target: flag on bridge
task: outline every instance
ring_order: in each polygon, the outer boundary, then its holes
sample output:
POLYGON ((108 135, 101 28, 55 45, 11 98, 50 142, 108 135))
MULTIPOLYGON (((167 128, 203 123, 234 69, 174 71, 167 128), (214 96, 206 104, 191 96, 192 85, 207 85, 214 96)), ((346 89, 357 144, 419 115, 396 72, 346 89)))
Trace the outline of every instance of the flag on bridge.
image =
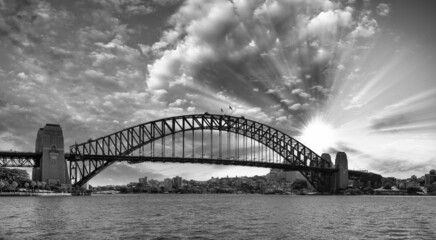
POLYGON ((223 109, 221 107, 221 112, 223 112, 223 109))
POLYGON ((232 110, 233 110, 231 106, 229 104, 229 109, 232 110))

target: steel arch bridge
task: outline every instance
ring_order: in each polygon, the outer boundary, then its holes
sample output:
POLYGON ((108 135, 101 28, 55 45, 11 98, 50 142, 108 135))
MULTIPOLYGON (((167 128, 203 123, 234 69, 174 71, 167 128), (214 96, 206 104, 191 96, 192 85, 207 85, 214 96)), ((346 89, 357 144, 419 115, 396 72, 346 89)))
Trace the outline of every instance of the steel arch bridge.
POLYGON ((332 163, 322 158, 310 149, 290 136, 274 128, 258 122, 241 117, 205 113, 201 114, 177 116, 152 121, 125 129, 94 140, 90 139, 86 142, 70 146, 70 153, 65 156, 67 161, 70 179, 74 186, 81 186, 112 164, 119 161, 126 161, 129 163, 156 162, 199 163, 276 168, 291 171, 300 171, 312 185, 316 189, 321 192, 330 192, 330 177, 337 169, 332 168, 332 163))

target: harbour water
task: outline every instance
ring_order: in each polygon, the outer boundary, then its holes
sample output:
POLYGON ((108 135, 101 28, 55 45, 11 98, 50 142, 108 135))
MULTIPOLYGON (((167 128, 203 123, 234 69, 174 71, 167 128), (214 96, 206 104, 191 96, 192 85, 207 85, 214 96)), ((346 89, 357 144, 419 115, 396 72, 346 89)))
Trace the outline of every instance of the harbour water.
POLYGON ((278 195, 205 195, 159 194, 142 194, 138 195, 112 195, 69 197, 0 197, 0 239, 436 239, 436 197, 400 196, 300 196, 278 195))

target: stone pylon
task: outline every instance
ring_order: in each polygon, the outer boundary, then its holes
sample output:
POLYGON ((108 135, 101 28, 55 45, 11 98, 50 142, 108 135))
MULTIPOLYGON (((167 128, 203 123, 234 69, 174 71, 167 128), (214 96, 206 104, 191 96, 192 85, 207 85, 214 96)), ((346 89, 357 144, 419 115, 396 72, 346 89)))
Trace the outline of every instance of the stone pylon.
POLYGON ((333 166, 330 154, 326 153, 324 153, 321 155, 321 159, 322 158, 328 162, 329 162, 330 166, 331 169, 333 166))
POLYGON ((35 146, 35 152, 42 153, 39 167, 33 169, 32 180, 45 182, 49 184, 57 185, 66 184, 70 184, 67 168, 66 162, 64 156, 64 140, 63 136, 62 129, 60 125, 52 124, 46 124, 44 128, 40 128, 37 135, 35 146))
MULTIPOLYGON (((325 173, 324 176, 324 181, 326 184, 326 192, 328 192, 332 193, 335 189, 335 183, 333 174, 329 173, 325 173)), ((329 166, 325 165, 323 167, 333 168, 334 167, 332 163, 330 154, 326 153, 324 153, 321 155, 321 159, 322 158, 329 163, 329 166)))
POLYGON ((338 152, 336 155, 335 163, 335 167, 339 170, 335 173, 335 187, 336 187, 335 191, 339 190, 340 189, 346 189, 348 185, 348 161, 347 156, 345 152, 338 152))

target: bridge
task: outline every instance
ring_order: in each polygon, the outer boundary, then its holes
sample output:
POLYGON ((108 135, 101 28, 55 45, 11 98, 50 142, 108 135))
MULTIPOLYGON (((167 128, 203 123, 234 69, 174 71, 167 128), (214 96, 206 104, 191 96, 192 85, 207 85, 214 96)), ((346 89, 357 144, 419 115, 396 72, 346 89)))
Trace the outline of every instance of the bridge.
POLYGON ((292 137, 272 127, 259 122, 240 117, 204 113, 200 114, 177 116, 152 121, 124 129, 108 135, 70 146, 68 153, 64 154, 63 135, 60 125, 48 124, 39 130, 37 136, 35 153, 7 152, 0 152, 0 167, 33 167, 32 179, 54 184, 71 184, 75 187, 81 187, 113 163, 123 161, 133 164, 147 162, 195 163, 260 167, 281 169, 285 171, 300 171, 310 184, 319 192, 330 193, 347 187, 349 178, 355 179, 357 174, 361 180, 364 173, 355 173, 351 171, 349 176, 347 157, 345 153, 337 153, 334 166, 329 154, 318 155, 309 148, 292 137))

